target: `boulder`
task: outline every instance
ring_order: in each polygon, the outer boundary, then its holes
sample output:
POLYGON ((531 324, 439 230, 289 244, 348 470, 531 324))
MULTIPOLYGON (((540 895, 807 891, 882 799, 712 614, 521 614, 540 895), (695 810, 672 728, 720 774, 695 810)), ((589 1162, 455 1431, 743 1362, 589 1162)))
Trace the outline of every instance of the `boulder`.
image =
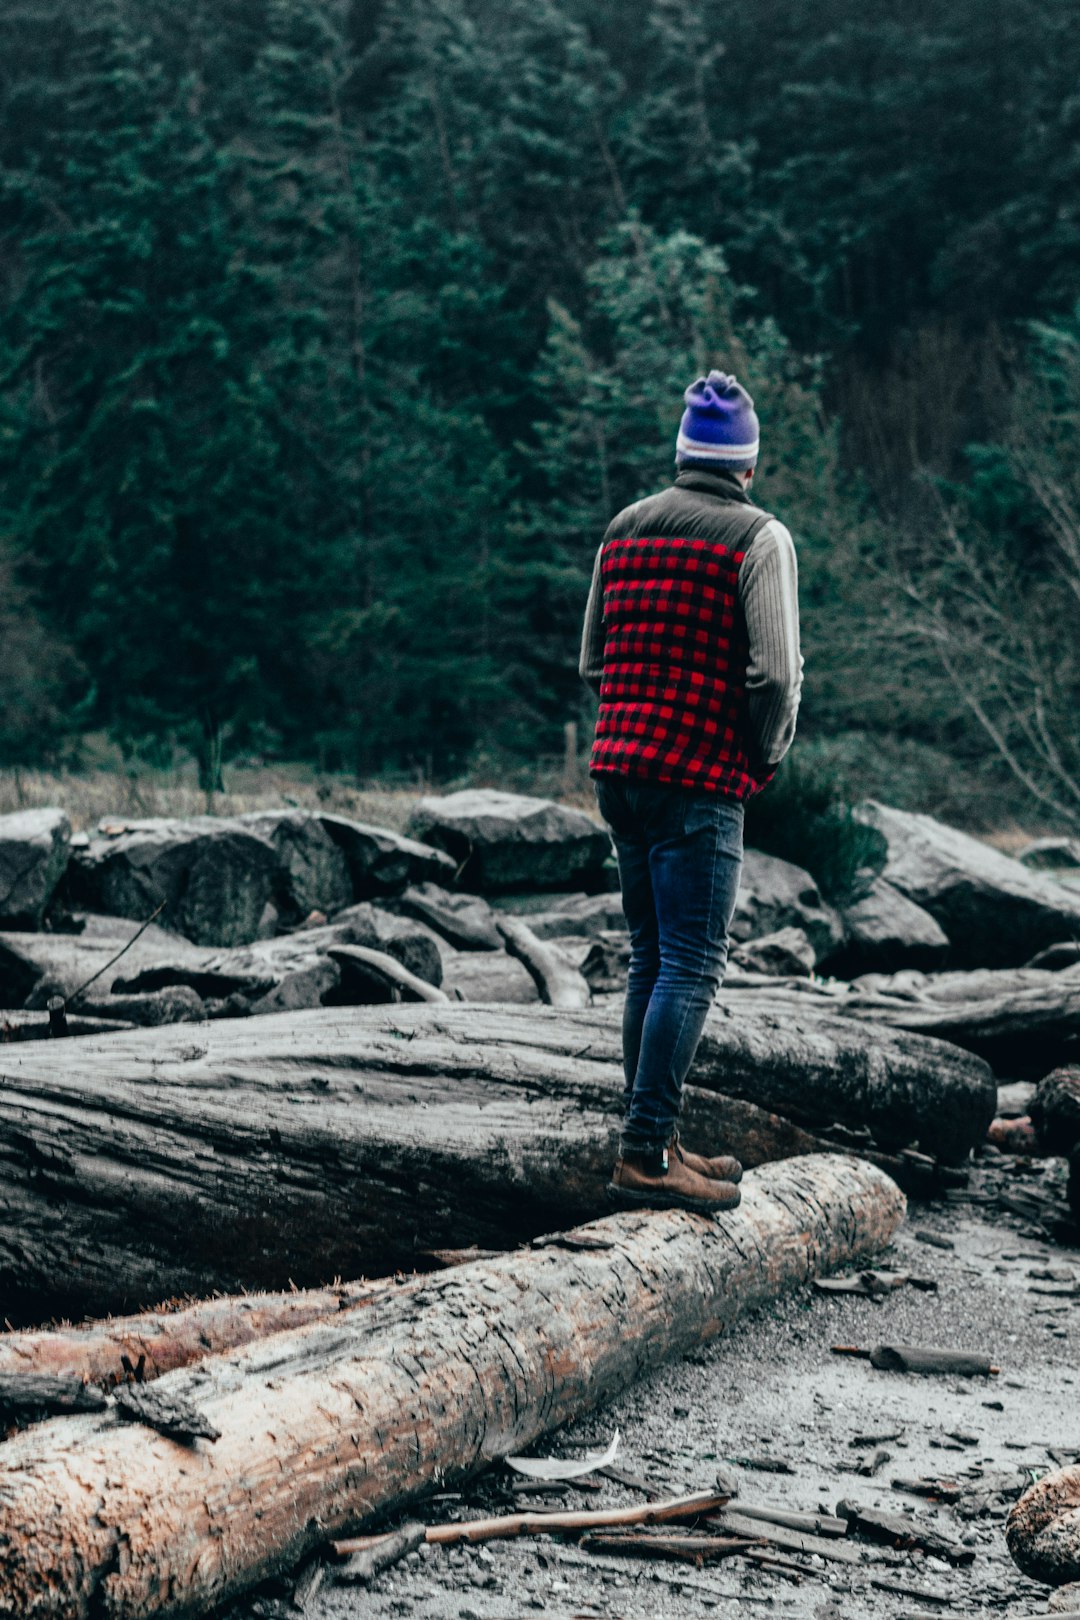
POLYGON ((887 847, 882 877, 937 921, 950 940, 949 962, 956 967, 1004 967, 1021 965, 1049 945, 1074 938, 1080 930, 1080 894, 979 841, 926 815, 898 811, 871 801, 857 809, 858 820, 882 833, 887 847))
POLYGON ((392 957, 415 976, 437 987, 443 982, 443 954, 438 936, 428 927, 417 919, 398 916, 365 901, 339 913, 335 918, 331 928, 342 935, 333 943, 359 946, 382 952, 392 957))
POLYGON ((0 816, 0 928, 35 929, 40 927, 43 916, 67 867, 72 827, 63 810, 47 808, 21 811, 0 816))
POLYGON ((624 993, 627 983, 631 949, 629 935, 625 930, 608 930, 594 937, 579 935, 548 936, 548 943, 558 948, 567 959, 584 977, 593 997, 624 993))
POLYGON ((423 921, 446 941, 459 950, 502 950, 503 944, 492 909, 479 895, 451 893, 433 883, 410 886, 392 905, 395 910, 423 921))
POLYGON ((731 953, 732 961, 745 970, 775 977, 808 977, 814 970, 816 959, 814 947, 807 935, 801 928, 787 927, 736 946, 731 953))
POLYGON ((589 895, 584 894, 561 896, 548 909, 528 914, 528 924, 540 939, 562 938, 573 935, 585 938, 598 938, 607 931, 625 929, 625 920, 619 891, 589 895))
POLYGON ((80 932, 68 934, 17 932, 0 933, 0 1007, 44 1009, 52 995, 70 996, 129 946, 114 969, 102 976, 92 989, 99 996, 110 994, 117 976, 136 974, 161 961, 198 963, 201 951, 189 942, 154 923, 131 944, 141 925, 123 918, 86 916, 75 919, 80 932))
POLYGON ((491 789, 469 789, 443 797, 430 797, 420 800, 410 820, 410 832, 448 852, 460 869, 458 881, 463 888, 486 893, 528 889, 540 890, 599 885, 611 847, 608 833, 585 813, 550 801, 491 789))
POLYGON ((906 968, 930 970, 941 966, 949 953, 949 941, 937 920, 884 878, 877 877, 859 898, 839 909, 845 932, 844 944, 829 959, 829 971, 845 978, 871 972, 891 972, 906 968))
POLYGON ((342 976, 328 954, 335 947, 357 945, 386 952, 419 977, 436 986, 441 981, 442 965, 438 941, 421 923, 387 913, 365 902, 340 912, 331 924, 305 929, 231 950, 218 952, 205 951, 178 957, 158 959, 112 984, 114 993, 141 993, 184 984, 211 1004, 211 1016, 226 1016, 238 1013, 282 1011, 346 1001, 337 994, 342 976))
POLYGON ((298 1010, 325 1005, 340 1004, 339 991, 342 977, 339 967, 329 956, 323 956, 309 965, 288 971, 274 988, 250 1003, 250 1013, 259 1015, 298 1010))
POLYGON ((99 994, 96 987, 73 1004, 78 1011, 100 1019, 121 1020, 131 1025, 153 1027, 180 1022, 201 1022, 208 1016, 203 1002, 196 992, 187 986, 178 985, 140 994, 120 995, 99 994))
POLYGON ((348 865, 353 899, 362 900, 399 893, 409 885, 431 881, 446 886, 453 885, 456 875, 456 864, 443 850, 389 830, 329 814, 321 814, 318 819, 329 836, 339 847, 348 865))
POLYGON ((301 923, 314 912, 329 914, 351 904, 354 897, 349 864, 341 847, 331 836, 318 816, 298 810, 252 812, 239 816, 237 820, 270 840, 276 851, 279 864, 274 893, 275 909, 280 920, 285 925, 301 923))
POLYGON ((1066 1156, 1080 1148, 1080 1067, 1072 1065, 1054 1070, 1039 1081, 1031 1101, 1030 1116, 1043 1153, 1066 1156))
POLYGON ((158 819, 102 824, 84 848, 74 848, 63 893, 72 906, 144 921, 164 900, 166 923, 197 945, 242 946, 256 937, 264 911, 272 897, 279 868, 279 856, 271 839, 239 819, 204 816, 184 820, 158 819))
POLYGON ((816 883, 809 873, 789 862, 753 849, 746 849, 741 882, 731 929, 732 939, 738 944, 791 927, 798 928, 809 938, 819 962, 827 957, 843 942, 843 928, 838 914, 824 902, 816 883))

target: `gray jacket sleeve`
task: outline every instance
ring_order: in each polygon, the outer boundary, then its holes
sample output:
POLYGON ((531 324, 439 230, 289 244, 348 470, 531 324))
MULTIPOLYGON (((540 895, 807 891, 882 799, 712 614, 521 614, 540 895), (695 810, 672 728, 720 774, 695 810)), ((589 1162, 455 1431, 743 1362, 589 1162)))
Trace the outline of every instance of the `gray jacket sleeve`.
POLYGON ((579 661, 579 675, 598 697, 603 671, 604 640, 603 623, 603 597, 601 579, 601 558, 603 549, 602 544, 596 555, 585 615, 579 661))
POLYGON ((777 519, 771 519, 755 536, 744 557, 739 578, 739 591, 749 635, 749 657, 746 683, 752 737, 760 759, 772 768, 782 760, 794 737, 802 683, 803 660, 800 653, 796 553, 790 532, 777 519))

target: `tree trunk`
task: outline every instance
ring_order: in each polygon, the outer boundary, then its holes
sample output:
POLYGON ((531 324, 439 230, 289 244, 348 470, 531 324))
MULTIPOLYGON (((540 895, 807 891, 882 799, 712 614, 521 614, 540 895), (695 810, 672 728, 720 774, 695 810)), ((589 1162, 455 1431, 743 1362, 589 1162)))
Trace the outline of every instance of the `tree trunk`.
POLYGON ((452 1485, 607 1401, 643 1374, 725 1331, 738 1316, 819 1272, 868 1259, 890 1240, 905 1207, 900 1190, 872 1165, 830 1155, 769 1166, 747 1177, 741 1209, 710 1220, 680 1212, 619 1215, 597 1223, 566 1248, 549 1244, 415 1280, 381 1299, 160 1380, 161 1396, 192 1403, 221 1438, 184 1447, 139 1424, 120 1423, 114 1414, 52 1420, 0 1446, 0 1615, 21 1620, 145 1620, 152 1615, 193 1615, 296 1563, 331 1535, 361 1529, 381 1510, 404 1507, 432 1488, 452 1485))
MULTIPOLYGON (((7 1049, 0 1095, 0 1283, 9 1317, 100 1315, 134 1309, 177 1295, 324 1285, 334 1279, 415 1267, 417 1254, 438 1247, 501 1248, 603 1212, 622 1110, 618 1020, 609 1013, 514 1008, 401 1006, 330 1010, 139 1031, 77 1043, 34 1043, 7 1049)), ((853 1107, 862 1072, 868 1113, 881 1112, 890 1081, 910 1102, 920 1081, 928 1124, 944 1121, 959 1069, 949 1067, 949 1049, 903 1037, 843 1033, 839 1044, 819 1026, 798 1033, 720 1020, 712 1025, 693 1078, 747 1088, 758 1071, 764 1088, 818 1096, 824 1120, 837 1117, 831 1102, 853 1107)), ((682 1128, 689 1145, 734 1152, 749 1166, 830 1146, 785 1118, 696 1084, 687 1088, 682 1128)), ((981 1114, 973 1140, 986 1134, 981 1114)))
POLYGON ((1073 1465, 1052 1472, 1028 1488, 1010 1510, 1006 1525, 1006 1538, 1010 1554, 1021 1570, 1033 1579, 1054 1586, 1080 1581, 1080 1465, 1073 1465))

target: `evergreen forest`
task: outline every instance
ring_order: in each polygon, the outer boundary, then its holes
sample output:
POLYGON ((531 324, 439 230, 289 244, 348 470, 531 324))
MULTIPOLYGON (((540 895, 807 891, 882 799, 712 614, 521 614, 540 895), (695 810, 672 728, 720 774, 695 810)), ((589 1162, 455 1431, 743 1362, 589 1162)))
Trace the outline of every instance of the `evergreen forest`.
POLYGON ((0 24, 0 764, 76 759, 83 735, 105 731, 132 757, 195 753, 208 786, 241 754, 305 761, 367 779, 498 779, 560 753, 567 721, 588 737, 593 702, 576 675, 581 618, 596 545, 612 512, 670 478, 684 386, 713 364, 736 373, 756 398, 764 440, 756 498, 786 521, 799 547, 806 684, 799 739, 869 782, 911 769, 947 808, 953 772, 1042 824, 1080 826, 1080 29, 1066 0, 753 0, 266 0, 4 0, 0 24))

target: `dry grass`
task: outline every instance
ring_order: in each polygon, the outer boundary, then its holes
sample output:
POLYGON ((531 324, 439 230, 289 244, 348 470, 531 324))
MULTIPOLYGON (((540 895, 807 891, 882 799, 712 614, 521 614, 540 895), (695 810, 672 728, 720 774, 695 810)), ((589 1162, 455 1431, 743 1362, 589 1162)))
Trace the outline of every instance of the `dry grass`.
MULTIPOLYGON (((467 786, 492 787, 553 798, 577 806, 598 819, 595 799, 583 767, 573 791, 567 791, 562 761, 539 759, 512 769, 480 759, 470 777, 443 784, 358 782, 355 777, 321 772, 307 763, 232 762, 224 768, 225 791, 214 795, 211 813, 222 816, 257 810, 287 808, 318 809, 403 832, 418 800, 426 794, 447 792, 467 786)), ((101 734, 83 738, 79 769, 31 770, 0 769, 0 813, 52 805, 66 810, 75 830, 90 829, 102 820, 162 817, 187 818, 208 813, 207 798, 198 784, 195 762, 186 756, 167 769, 124 760, 119 750, 101 734)))
MULTIPOLYGON (((91 828, 103 819, 158 817, 186 818, 207 813, 206 795, 199 789, 193 770, 160 771, 142 768, 138 771, 104 766, 82 771, 0 771, 0 814, 31 807, 58 806, 66 811, 76 829, 91 828)), ((319 809, 402 831, 421 791, 359 787, 345 778, 321 775, 301 766, 253 766, 230 767, 226 773, 226 792, 214 796, 212 813, 223 816, 255 810, 285 808, 319 809)))

